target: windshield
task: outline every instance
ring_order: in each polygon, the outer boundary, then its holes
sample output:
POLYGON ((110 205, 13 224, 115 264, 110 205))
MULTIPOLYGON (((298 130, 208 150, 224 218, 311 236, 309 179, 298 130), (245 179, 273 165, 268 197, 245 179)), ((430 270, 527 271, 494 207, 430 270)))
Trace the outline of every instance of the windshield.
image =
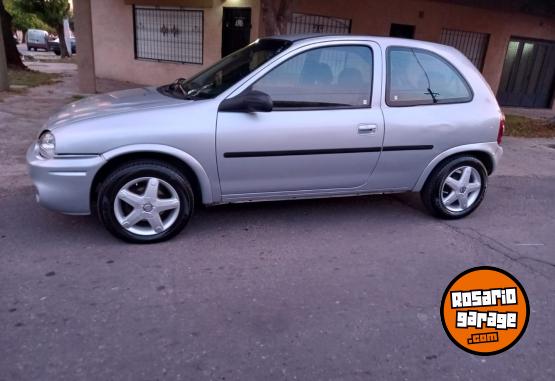
POLYGON ((159 91, 166 95, 187 99, 205 99, 214 98, 251 73, 263 64, 286 49, 291 45, 290 41, 275 39, 261 39, 227 56, 215 64, 188 80, 182 79, 178 79, 172 84, 160 87, 159 91))

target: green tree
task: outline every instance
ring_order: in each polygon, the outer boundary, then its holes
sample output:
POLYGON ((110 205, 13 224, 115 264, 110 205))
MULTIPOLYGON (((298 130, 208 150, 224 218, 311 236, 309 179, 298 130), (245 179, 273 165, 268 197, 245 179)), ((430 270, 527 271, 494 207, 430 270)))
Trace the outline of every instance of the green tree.
POLYGON ((26 35, 27 29, 39 29, 46 30, 50 32, 54 30, 37 16, 37 15, 33 13, 29 13, 20 8, 20 7, 16 0, 3 0, 5 7, 6 11, 12 16, 12 27, 16 30, 21 30, 23 33, 23 42, 25 42, 26 35))
POLYGON ((69 16, 70 6, 68 0, 13 0, 16 5, 22 10, 26 12, 35 14, 45 23, 57 31, 60 43, 61 57, 67 57, 69 56, 67 47, 65 43, 65 38, 63 24, 63 19, 69 16))
MULTIPOLYGON (((0 0, 0 17, 1 31, 0 31, 3 35, 4 48, 8 66, 15 69, 26 69, 26 67, 23 63, 19 52, 16 45, 15 41, 13 37, 12 18, 10 14, 5 10, 3 1, 0 0)), ((1 45, 0 49, 2 49, 1 45)))

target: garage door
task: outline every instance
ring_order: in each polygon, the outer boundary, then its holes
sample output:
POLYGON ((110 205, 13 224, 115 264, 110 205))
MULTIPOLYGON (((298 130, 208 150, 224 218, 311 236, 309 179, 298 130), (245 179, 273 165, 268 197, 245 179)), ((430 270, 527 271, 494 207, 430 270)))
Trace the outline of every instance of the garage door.
POLYGON ((550 108, 553 94, 555 71, 555 42, 512 38, 509 43, 505 59, 498 95, 499 103, 504 106, 544 108, 550 108))

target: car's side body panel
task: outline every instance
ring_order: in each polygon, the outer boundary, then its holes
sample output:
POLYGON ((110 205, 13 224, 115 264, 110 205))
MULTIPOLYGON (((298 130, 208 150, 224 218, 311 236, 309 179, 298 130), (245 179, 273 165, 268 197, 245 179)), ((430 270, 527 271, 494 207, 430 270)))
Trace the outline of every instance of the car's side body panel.
POLYGON ((382 107, 386 124, 386 132, 384 140, 384 147, 391 146, 403 146, 411 144, 429 146, 429 150, 409 151, 384 151, 373 175, 370 182, 370 187, 375 189, 384 188, 412 189, 420 176, 429 163, 437 156, 446 151, 458 146, 469 144, 487 142, 495 142, 499 120, 499 115, 487 115, 487 110, 480 111, 474 102, 460 104, 451 104, 428 106, 400 107, 396 108, 382 107))
MULTIPOLYGON (((379 106, 379 98, 371 99, 368 107, 350 108, 303 109, 248 113, 240 112, 219 112, 216 139, 219 174, 224 201, 247 198, 252 200, 282 195, 286 198, 300 192, 304 194, 327 192, 332 189, 345 191, 364 187, 379 158, 384 134, 383 116, 379 106)), ((272 65, 251 78, 244 86, 250 86, 277 66, 293 57, 312 50, 314 46, 309 44, 284 55, 272 65)), ((318 48, 340 46, 363 46, 373 49, 374 60, 381 61, 381 51, 376 43, 345 40, 339 43, 318 44, 318 48)), ((381 87, 381 65, 373 65, 373 93, 379 94, 381 87)))
MULTIPOLYGON (((473 97, 470 102, 399 107, 391 107, 384 101, 382 105, 386 127, 384 146, 401 146, 409 144, 424 145, 432 145, 433 149, 418 151, 390 152, 384 151, 372 177, 369 186, 374 189, 387 189, 420 190, 428 174, 434 169, 429 167, 432 162, 436 164, 449 155, 462 152, 482 151, 495 156, 495 162, 500 152, 492 151, 491 146, 498 146, 496 141, 501 113, 494 96, 487 84, 470 61, 455 49, 435 44, 425 44, 417 41, 403 43, 403 45, 431 51, 453 64, 472 89, 473 97)), ((387 49, 400 44, 394 40, 386 40, 380 44, 384 53, 382 67, 387 68, 387 49)), ((385 99, 387 87, 384 86, 380 98, 385 99)), ((386 84, 386 70, 383 70, 383 80, 386 84)))
POLYGON ((361 187, 366 183, 379 158, 383 136, 383 120, 380 110, 315 110, 311 111, 288 111, 256 114, 220 113, 218 119, 217 146, 217 158, 223 195, 236 195, 244 193, 255 193, 361 187), (376 126, 376 134, 361 134, 357 132, 358 125, 368 124, 376 126))

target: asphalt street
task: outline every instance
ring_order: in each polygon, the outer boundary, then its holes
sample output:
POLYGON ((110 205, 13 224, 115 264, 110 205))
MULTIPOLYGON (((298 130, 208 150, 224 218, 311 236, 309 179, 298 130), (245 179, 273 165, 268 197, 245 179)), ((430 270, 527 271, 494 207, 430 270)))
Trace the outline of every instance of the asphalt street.
POLYGON ((91 217, 60 216, 35 205, 31 188, 0 199, 1 288, 0 299, 0 380, 260 380, 465 379, 548 380, 555 378, 554 314, 555 242, 554 177, 494 176, 483 207, 465 221, 445 222, 428 217, 414 195, 250 204, 201 209, 186 232, 167 243, 146 246, 130 245, 115 240, 91 217), (499 266, 519 278, 529 296, 532 311, 528 330, 518 344, 506 353, 491 357, 475 357, 456 348, 443 332, 438 312, 442 293, 451 279, 463 270, 480 265, 499 266))
POLYGON ((505 139, 505 156, 491 182, 482 208, 464 220, 446 222, 432 218, 422 208, 417 194, 235 205, 200 209, 185 232, 166 243, 145 246, 124 244, 108 234, 93 217, 69 217, 50 212, 36 205, 31 184, 25 172, 24 153, 43 121, 54 109, 71 100, 74 87, 70 73, 58 85, 38 88, 0 102, 0 244, 0 381, 34 380, 416 380, 555 380, 555 281, 555 140, 505 139), (483 358, 463 352, 450 341, 443 330, 439 314, 442 294, 451 280, 464 270, 481 265, 497 266, 512 273, 523 285, 530 299, 531 313, 528 329, 520 341, 507 352, 483 358))

